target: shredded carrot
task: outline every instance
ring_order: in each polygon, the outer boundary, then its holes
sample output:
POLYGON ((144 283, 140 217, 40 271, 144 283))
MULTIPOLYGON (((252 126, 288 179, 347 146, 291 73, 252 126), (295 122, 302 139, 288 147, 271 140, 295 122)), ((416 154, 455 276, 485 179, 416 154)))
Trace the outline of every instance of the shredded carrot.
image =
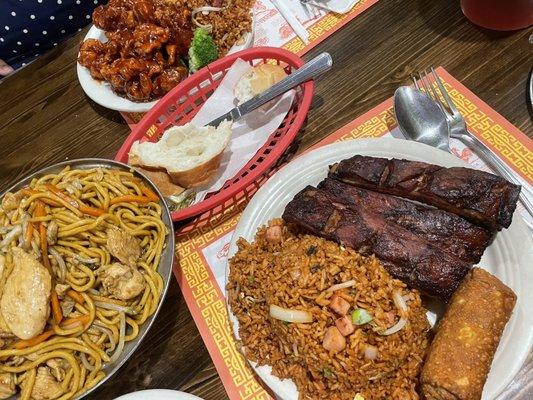
POLYGON ((125 195, 123 196, 119 196, 112 199, 111 198, 110 204, 114 205, 115 204, 123 202, 127 202, 148 203, 153 201, 155 201, 150 198, 145 196, 131 195, 125 195))
POLYGON ((82 213, 96 217, 98 217, 104 214, 105 214, 106 211, 101 209, 94 208, 83 204, 80 204, 79 209, 82 213))
POLYGON ((60 324, 63 318, 62 310, 60 304, 58 296, 54 288, 51 293, 51 306, 54 320, 56 324, 60 324))
POLYGON ((31 246, 31 242, 33 237, 34 227, 32 223, 28 223, 27 229, 25 233, 24 243, 25 243, 26 248, 28 248, 31 246))
POLYGON ((53 185, 48 184, 44 186, 53 193, 69 204, 83 213, 89 215, 96 217, 103 215, 107 211, 88 206, 77 200, 69 196, 53 185))
MULTIPOLYGON (((46 232, 46 228, 43 223, 38 223, 38 227, 40 238, 40 244, 42 255, 43 264, 48 270, 52 276, 52 271, 50 261, 48 257, 48 245, 46 232)), ((35 217, 41 217, 46 216, 46 213, 44 205, 41 201, 37 201, 35 209, 35 217)))
POLYGON ((34 216, 37 217, 41 217, 46 216, 46 211, 44 205, 44 203, 39 200, 36 201, 36 206, 34 212, 34 216))
POLYGON ((147 187, 143 185, 140 185, 140 189, 143 194, 149 198, 154 202, 158 202, 160 197, 147 187))
POLYGON ((33 338, 25 340, 20 340, 14 343, 13 346, 16 349, 23 349, 29 347, 34 346, 45 341, 46 340, 55 333, 54 332, 53 330, 48 330, 33 338))
POLYGON ((74 327, 79 324, 84 325, 88 324, 90 321, 90 315, 87 314, 79 316, 65 319, 61 325, 62 329, 69 329, 74 327))
POLYGON ((66 293, 66 294, 79 304, 83 304, 84 303, 84 299, 80 294, 73 290, 68 290, 66 293))
MULTIPOLYGON (((61 204, 54 200, 43 197, 42 197, 38 199, 46 204, 57 207, 61 205, 61 204)), ((36 194, 43 193, 29 188, 25 188, 21 190, 22 194, 26 196, 31 196, 36 194)))

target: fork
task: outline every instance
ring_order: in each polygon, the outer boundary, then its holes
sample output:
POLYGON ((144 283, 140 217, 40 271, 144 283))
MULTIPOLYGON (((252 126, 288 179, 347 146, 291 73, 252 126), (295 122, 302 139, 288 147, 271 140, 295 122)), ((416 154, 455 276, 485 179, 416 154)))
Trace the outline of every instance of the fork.
POLYGON ((464 118, 463 118, 435 70, 431 67, 431 75, 425 70, 419 75, 421 86, 419 84, 416 77, 412 77, 415 86, 418 90, 425 91, 428 96, 434 100, 445 115, 449 128, 450 136, 460 140, 478 152, 499 174, 512 183, 523 186, 520 195, 520 200, 528 212, 533 216, 533 203, 531 200, 531 190, 528 184, 519 181, 509 167, 500 160, 487 146, 468 131, 464 118), (437 87, 435 90, 435 83, 437 87), (441 96, 437 93, 440 92, 441 96))

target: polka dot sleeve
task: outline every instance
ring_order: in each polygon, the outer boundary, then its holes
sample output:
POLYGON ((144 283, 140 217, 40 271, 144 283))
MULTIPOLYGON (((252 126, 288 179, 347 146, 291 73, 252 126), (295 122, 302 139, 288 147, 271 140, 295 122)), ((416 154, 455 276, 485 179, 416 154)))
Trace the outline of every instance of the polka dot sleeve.
POLYGON ((2 11, 0 15, 0 58, 15 69, 25 65, 41 54, 57 45, 74 33, 91 23, 92 12, 103 0, 2 0, 2 11))

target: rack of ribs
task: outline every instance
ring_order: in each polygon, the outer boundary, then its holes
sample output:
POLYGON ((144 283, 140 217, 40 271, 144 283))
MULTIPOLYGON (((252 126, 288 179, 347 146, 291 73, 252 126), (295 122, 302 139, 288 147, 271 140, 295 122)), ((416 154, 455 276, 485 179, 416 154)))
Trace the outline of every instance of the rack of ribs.
POLYGON ((517 202, 521 186, 513 184, 498 176, 485 172, 467 168, 457 167, 447 168, 422 162, 394 159, 388 159, 357 155, 331 166, 329 176, 351 185, 422 202, 456 214, 474 223, 494 231, 509 227, 517 202))
POLYGON ((318 187, 334 196, 337 200, 350 208, 360 212, 368 210, 378 214, 390 223, 396 224, 426 239, 428 243, 445 251, 468 263, 473 264, 479 262, 486 248, 490 243, 493 237, 492 233, 484 228, 477 226, 454 214, 419 204, 400 198, 356 187, 331 178, 327 178, 318 185, 318 187))
POLYGON ((309 186, 296 195, 286 207, 283 216, 284 220, 306 229, 317 235, 349 247, 365 255, 374 254, 389 272, 393 276, 431 296, 448 300, 470 268, 470 264, 433 245, 423 237, 400 225, 388 221, 383 215, 364 208, 350 208, 340 202, 328 192, 309 186))

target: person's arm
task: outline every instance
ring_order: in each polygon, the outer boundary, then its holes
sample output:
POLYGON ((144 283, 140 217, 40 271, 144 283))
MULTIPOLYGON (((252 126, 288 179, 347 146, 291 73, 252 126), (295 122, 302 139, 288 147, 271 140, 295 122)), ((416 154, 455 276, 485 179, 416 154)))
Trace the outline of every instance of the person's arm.
POLYGON ((0 60, 0 76, 3 77, 8 75, 14 71, 14 69, 1 59, 0 60))

